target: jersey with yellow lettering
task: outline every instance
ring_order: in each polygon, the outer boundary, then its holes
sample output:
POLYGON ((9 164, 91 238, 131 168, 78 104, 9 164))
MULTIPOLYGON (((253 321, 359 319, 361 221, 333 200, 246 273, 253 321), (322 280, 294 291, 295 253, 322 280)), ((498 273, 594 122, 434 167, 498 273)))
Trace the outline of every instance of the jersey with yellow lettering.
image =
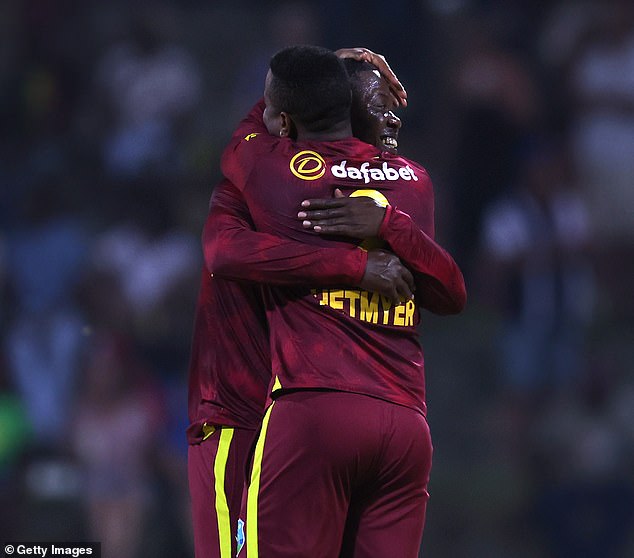
POLYGON ((228 181, 222 181, 214 190, 202 237, 206 268, 202 273, 192 339, 189 378, 189 418, 188 438, 191 443, 199 443, 204 435, 203 424, 251 429, 259 428, 263 414, 271 375, 267 323, 258 282, 282 285, 299 283, 314 285, 358 284, 363 275, 367 255, 357 247, 346 245, 333 249, 313 246, 254 231, 241 195, 228 181), (248 276, 237 276, 244 268, 249 270, 248 276))
MULTIPOLYGON (((321 288, 268 286, 263 290, 270 331, 274 395, 281 390, 308 388, 325 388, 365 394, 407 406, 426 414, 423 352, 417 329, 420 319, 419 309, 413 300, 396 306, 377 293, 347 287, 321 288)), ((304 229, 297 215, 301 202, 309 198, 332 197, 335 188, 339 188, 347 195, 365 195, 406 211, 410 218, 429 238, 433 238, 433 191, 431 181, 425 169, 412 161, 383 152, 354 138, 329 142, 294 142, 287 138, 276 138, 267 134, 261 119, 261 103, 242 124, 222 158, 223 172, 242 193, 257 230, 317 246, 331 246, 355 242, 348 239, 322 237, 304 229)))

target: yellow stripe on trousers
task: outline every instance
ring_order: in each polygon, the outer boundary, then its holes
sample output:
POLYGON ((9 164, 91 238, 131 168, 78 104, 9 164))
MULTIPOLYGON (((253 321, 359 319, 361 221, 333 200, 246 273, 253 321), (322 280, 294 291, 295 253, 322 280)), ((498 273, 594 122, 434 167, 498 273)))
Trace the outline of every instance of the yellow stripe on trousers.
POLYGON ((215 504, 219 538, 220 558, 232 558, 231 544, 233 535, 225 490, 225 474, 229 451, 234 431, 234 428, 226 428, 224 427, 220 429, 220 437, 214 467, 215 489, 215 504))
POLYGON ((247 552, 247 558, 258 558, 258 498, 264 446, 270 415, 275 402, 273 402, 269 407, 265 414, 255 450, 251 475, 247 496, 246 540, 247 552))

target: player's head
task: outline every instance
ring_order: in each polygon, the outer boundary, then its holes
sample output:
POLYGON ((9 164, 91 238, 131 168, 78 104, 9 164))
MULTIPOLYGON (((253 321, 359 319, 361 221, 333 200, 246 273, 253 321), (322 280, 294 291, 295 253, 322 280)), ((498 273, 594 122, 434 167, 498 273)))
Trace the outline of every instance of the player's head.
POLYGON ((264 114, 264 121, 270 134, 283 135, 295 138, 299 130, 308 132, 313 136, 328 132, 341 127, 349 127, 350 117, 351 95, 349 78, 341 60, 330 50, 314 46, 294 46, 283 49, 273 56, 266 80, 264 93, 266 108, 264 114))
POLYGON ((393 113, 396 103, 390 91, 388 83, 380 74, 376 67, 369 63, 348 58, 343 61, 350 77, 352 92, 351 120, 353 133, 357 138, 392 153, 396 153, 398 146, 398 136, 402 121, 393 113))

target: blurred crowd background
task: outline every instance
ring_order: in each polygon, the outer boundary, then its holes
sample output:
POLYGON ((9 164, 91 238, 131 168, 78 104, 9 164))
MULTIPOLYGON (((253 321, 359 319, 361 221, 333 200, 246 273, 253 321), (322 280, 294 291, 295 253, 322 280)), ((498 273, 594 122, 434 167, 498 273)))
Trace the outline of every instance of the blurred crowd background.
POLYGON ((427 357, 429 419, 436 447, 423 555, 427 558, 624 558, 634 556, 634 16, 632 0, 427 0, 284 2, 257 0, 141 0, 6 0, 0 3, 0 332, 0 540, 102 540, 105 558, 175 558, 192 556, 186 473, 186 387, 191 327, 201 265, 200 234, 212 188, 219 179, 219 155, 234 126, 260 95, 270 55, 289 44, 310 43, 333 48, 363 46, 385 55, 409 91, 409 108, 402 110, 401 153, 427 166, 436 187, 437 240, 453 253, 466 274, 469 308, 460 317, 423 316, 421 333, 427 357))

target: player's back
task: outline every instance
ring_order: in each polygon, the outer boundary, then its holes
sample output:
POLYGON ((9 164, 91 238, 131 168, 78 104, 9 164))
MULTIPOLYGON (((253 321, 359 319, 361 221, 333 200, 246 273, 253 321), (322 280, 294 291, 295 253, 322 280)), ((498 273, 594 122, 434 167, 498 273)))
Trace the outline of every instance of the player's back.
MULTIPOLYGON (((416 304, 412 300, 396 306, 380 294, 349 287, 322 289, 269 287, 264 292, 271 333, 272 367, 277 387, 282 389, 325 388, 366 394, 425 411, 424 362, 417 328, 420 318, 416 304)), ((422 230, 433 236, 433 194, 430 180, 424 169, 405 159, 384 153, 354 138, 332 142, 303 142, 277 141, 269 153, 261 153, 244 184, 243 190, 256 229, 311 244, 326 245, 350 240, 326 238, 305 230, 297 216, 302 200, 332 196, 335 188, 339 188, 347 195, 365 195, 407 211, 422 230)))

